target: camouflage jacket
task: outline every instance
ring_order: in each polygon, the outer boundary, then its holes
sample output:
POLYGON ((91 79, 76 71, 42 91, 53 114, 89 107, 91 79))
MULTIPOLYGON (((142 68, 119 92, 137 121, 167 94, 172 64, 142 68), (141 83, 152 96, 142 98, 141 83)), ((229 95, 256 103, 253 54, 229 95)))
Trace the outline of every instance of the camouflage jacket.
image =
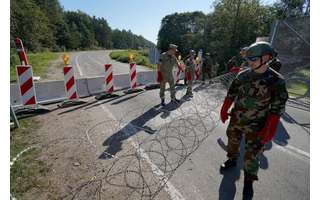
POLYGON ((165 52, 160 55, 159 64, 160 66, 160 70, 163 76, 163 78, 168 79, 171 75, 172 77, 172 71, 174 66, 177 65, 177 61, 175 57, 167 54, 167 52, 165 52))
POLYGON ((185 67, 186 65, 185 70, 187 71, 191 71, 191 72, 195 71, 196 65, 196 60, 194 59, 188 58, 185 62, 185 67))
POLYGON ((268 114, 282 115, 285 110, 285 104, 288 98, 288 95, 285 83, 285 81, 281 75, 269 67, 266 72, 262 74, 255 73, 252 69, 246 69, 240 72, 237 76, 233 81, 228 91, 227 97, 234 100, 234 107, 231 112, 231 122, 240 125, 249 126, 255 130, 259 130, 263 127, 266 120, 268 114))

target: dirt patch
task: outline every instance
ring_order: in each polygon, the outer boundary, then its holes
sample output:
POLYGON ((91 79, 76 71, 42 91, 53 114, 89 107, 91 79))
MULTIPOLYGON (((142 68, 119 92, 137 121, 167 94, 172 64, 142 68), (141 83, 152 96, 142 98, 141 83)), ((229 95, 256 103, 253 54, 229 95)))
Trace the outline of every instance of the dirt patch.
POLYGON ((36 179, 44 184, 41 186, 33 186, 29 188, 22 194, 21 199, 115 199, 169 199, 168 194, 161 190, 163 186, 155 185, 149 187, 144 184, 147 180, 151 181, 154 180, 152 171, 146 161, 136 162, 132 162, 130 155, 134 155, 135 149, 127 140, 122 141, 121 150, 116 157, 104 154, 106 147, 105 140, 120 130, 120 126, 118 122, 106 114, 100 106, 94 106, 95 100, 91 98, 86 100, 90 103, 76 107, 57 109, 55 104, 50 106, 53 111, 45 115, 39 116, 35 118, 43 125, 33 134, 37 137, 38 144, 36 149, 40 152, 34 160, 28 162, 41 162, 47 164, 46 173, 41 174, 37 174, 36 179), (137 169, 143 170, 145 175, 137 174, 123 173, 121 172, 133 171, 137 169))
POLYGON ((41 80, 41 81, 56 80, 63 80, 64 76, 63 75, 63 63, 61 59, 60 58, 49 62, 48 64, 48 68, 47 77, 42 79, 41 80))

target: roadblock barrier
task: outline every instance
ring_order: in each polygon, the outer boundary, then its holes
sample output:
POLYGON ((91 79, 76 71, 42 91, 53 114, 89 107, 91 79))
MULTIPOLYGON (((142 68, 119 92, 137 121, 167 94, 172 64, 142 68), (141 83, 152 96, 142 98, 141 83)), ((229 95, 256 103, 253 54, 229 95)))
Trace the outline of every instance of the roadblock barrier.
POLYGON ((130 64, 130 74, 129 72, 130 80, 130 87, 131 89, 135 89, 137 86, 137 80, 136 67, 136 63, 132 62, 130 64))
POLYGON ((66 66, 63 68, 64 78, 65 87, 66 95, 68 100, 75 100, 79 98, 78 96, 76 84, 74 76, 74 71, 72 67, 73 66, 66 66))
MULTIPOLYGON (((66 100, 65 84, 63 80, 58 80, 54 81, 48 81, 34 82, 35 89, 36 93, 36 99, 38 104, 42 104, 57 103, 66 100)), ((105 87, 101 87, 105 84, 105 75, 99 76, 83 78, 75 79, 78 94, 79 98, 87 97, 92 95, 96 95, 100 94, 105 91, 105 87)), ((113 79, 114 91, 116 91, 130 88, 130 81, 127 73, 123 74, 113 74, 113 79)), ((156 83, 156 71, 144 71, 142 72, 137 72, 137 84, 147 86, 147 85, 156 83)), ((20 98, 19 85, 13 82, 10 86, 10 102, 13 108, 21 107, 22 103, 20 98)))
POLYGON ((113 80, 113 75, 112 64, 105 64, 105 79, 106 89, 106 93, 110 94, 114 91, 113 80))
POLYGON ((21 39, 17 37, 15 41, 16 49, 18 53, 21 65, 27 65, 29 64, 26 53, 25 54, 25 50, 21 39))
POLYGON ((197 64, 195 70, 195 80, 199 80, 200 76, 200 70, 201 72, 200 68, 200 64, 197 64))
POLYGON ((23 107, 24 106, 31 105, 35 105, 36 103, 36 95, 34 86, 33 79, 32 67, 29 65, 17 65, 16 68, 18 79, 19 88, 20 92, 20 95, 23 107))

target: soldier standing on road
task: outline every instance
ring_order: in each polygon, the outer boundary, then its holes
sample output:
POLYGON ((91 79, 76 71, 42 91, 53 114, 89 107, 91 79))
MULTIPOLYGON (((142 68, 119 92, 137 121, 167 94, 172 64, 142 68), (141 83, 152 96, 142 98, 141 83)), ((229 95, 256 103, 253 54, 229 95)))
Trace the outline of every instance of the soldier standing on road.
POLYGON ((161 54, 160 57, 158 65, 160 69, 159 70, 161 75, 160 82, 160 93, 161 105, 165 107, 165 87, 167 82, 169 83, 170 89, 171 101, 175 103, 179 103, 179 101, 175 96, 175 86, 174 79, 172 71, 174 66, 178 64, 177 59, 175 55, 177 51, 177 45, 171 44, 169 46, 169 50, 161 54))
POLYGON ((213 77, 216 77, 218 74, 219 65, 217 61, 217 53, 213 53, 212 57, 213 61, 212 74, 213 77))
POLYGON ((187 59, 185 63, 186 67, 185 68, 185 74, 187 81, 187 89, 186 96, 188 96, 192 97, 193 95, 192 90, 192 86, 195 74, 196 62, 195 56, 195 52, 194 50, 190 50, 189 58, 187 59))
POLYGON ((205 81, 205 78, 207 75, 210 80, 212 77, 212 73, 213 63, 210 53, 207 52, 205 55, 203 63, 202 72, 202 81, 205 81))
POLYGON ((268 42, 258 42, 251 45, 246 52, 246 58, 250 67, 240 72, 232 83, 229 89, 220 112, 221 120, 224 124, 230 114, 231 118, 226 132, 228 137, 227 155, 228 160, 221 165, 221 172, 236 166, 239 153, 240 143, 243 135, 245 135, 244 175, 243 199, 252 199, 253 195, 253 181, 258 180, 259 156, 263 152, 264 144, 271 140, 275 134, 278 122, 285 109, 285 104, 288 98, 288 94, 286 88, 285 81, 281 75, 269 67, 269 63, 277 55, 268 42), (229 115, 228 111, 234 102, 234 106, 229 115))

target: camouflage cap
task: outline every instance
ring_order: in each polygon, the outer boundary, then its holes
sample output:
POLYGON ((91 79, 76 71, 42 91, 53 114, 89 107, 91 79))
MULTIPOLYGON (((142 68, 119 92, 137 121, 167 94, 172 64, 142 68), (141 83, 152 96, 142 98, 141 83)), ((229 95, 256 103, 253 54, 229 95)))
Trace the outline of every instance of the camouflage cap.
POLYGON ((174 44, 169 44, 169 49, 175 49, 177 51, 178 46, 174 44))
POLYGON ((269 54, 273 56, 274 58, 277 54, 276 51, 271 47, 270 43, 262 41, 254 43, 251 45, 250 45, 246 51, 246 57, 258 57, 269 54))

